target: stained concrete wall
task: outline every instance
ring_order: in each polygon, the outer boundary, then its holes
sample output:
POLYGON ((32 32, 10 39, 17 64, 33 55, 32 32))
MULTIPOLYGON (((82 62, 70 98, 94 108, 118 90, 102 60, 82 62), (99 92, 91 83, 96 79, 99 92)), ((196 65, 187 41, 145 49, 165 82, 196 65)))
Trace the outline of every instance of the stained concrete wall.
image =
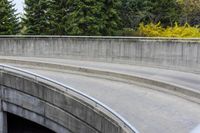
POLYGON ((33 37, 29 36, 24 37, 6 36, 0 36, 0 56, 16 56, 39 57, 66 58, 72 59, 100 61, 108 62, 121 63, 143 65, 147 66, 167 68, 181 70, 187 70, 195 72, 200 72, 200 39, 177 39, 155 38, 140 38, 106 37, 57 37, 45 36, 41 37, 37 36, 33 37))
POLYGON ((2 110, 2 101, 0 98, 0 133, 7 133, 7 117, 6 113, 2 110))
MULTIPOLYGON (((20 75, 12 72, 4 71, 0 71, 0 99, 1 103, 0 117, 2 123, 2 112, 8 112, 27 119, 37 123, 50 129, 58 133, 127 133, 118 123, 103 112, 97 109, 89 103, 82 100, 80 98, 70 94, 65 90, 63 88, 55 87, 47 83, 20 75)), ((2 124, 0 124, 0 128, 2 128, 2 124)))

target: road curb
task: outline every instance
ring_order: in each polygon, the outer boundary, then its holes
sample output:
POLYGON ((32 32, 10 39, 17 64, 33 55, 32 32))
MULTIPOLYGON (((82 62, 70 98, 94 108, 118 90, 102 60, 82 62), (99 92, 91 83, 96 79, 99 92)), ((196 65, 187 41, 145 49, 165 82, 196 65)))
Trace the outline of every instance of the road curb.
POLYGON ((17 66, 20 66, 32 68, 46 69, 50 70, 59 71, 64 72, 62 71, 78 74, 103 78, 106 79, 115 80, 128 83, 131 83, 144 86, 148 88, 160 91, 165 93, 169 93, 178 96, 196 103, 200 103, 200 92, 191 88, 186 87, 178 84, 168 82, 161 80, 150 78, 148 78, 144 76, 133 74, 130 75, 122 73, 112 71, 97 69, 72 65, 61 64, 57 63, 52 63, 41 61, 20 60, 18 59, 0 59, 1 64, 2 63, 9 64, 13 64, 17 66))

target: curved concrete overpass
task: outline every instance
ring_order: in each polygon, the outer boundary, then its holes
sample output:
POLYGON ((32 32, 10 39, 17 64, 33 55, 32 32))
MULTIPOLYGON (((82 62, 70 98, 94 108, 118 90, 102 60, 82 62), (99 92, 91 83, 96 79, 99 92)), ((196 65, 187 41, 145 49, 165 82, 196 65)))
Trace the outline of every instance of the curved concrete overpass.
MULTIPOLYGON (((31 43, 27 38, 20 38, 9 37, 2 39, 3 43, 1 46, 1 54, 0 61, 3 63, 10 64, 42 75, 53 79, 64 84, 69 85, 95 98, 109 106, 124 117, 141 132, 147 133, 148 132, 153 133, 157 132, 168 133, 191 133, 195 128, 197 129, 200 122, 200 93, 199 88, 200 76, 198 75, 199 71, 199 55, 198 49, 192 54, 186 52, 188 51, 192 51, 199 46, 199 39, 181 40, 169 40, 161 39, 157 40, 159 44, 155 43, 157 39, 143 38, 139 38, 139 45, 144 45, 140 47, 137 43, 138 38, 110 38, 86 38, 82 37, 76 40, 76 37, 60 38, 51 38, 47 37, 41 38, 29 38, 37 41, 31 43), (143 51, 140 53, 141 57, 137 58, 137 49, 136 51, 136 55, 127 55, 128 58, 120 58, 125 54, 122 50, 119 59, 115 54, 115 47, 113 43, 119 41, 117 45, 121 47, 120 49, 123 50, 131 45, 133 45, 143 51), (95 42, 98 42, 98 47, 103 52, 107 51, 108 46, 111 46, 112 55, 107 52, 105 57, 102 53, 95 57, 95 48, 90 50, 94 51, 92 59, 87 57, 92 55, 84 53, 85 44, 88 48, 95 42), (64 56, 72 59, 60 59, 62 54, 59 52, 61 47, 70 48, 73 52, 75 50, 76 55, 67 52, 64 56), (40 46, 34 46, 40 43, 45 46, 52 46, 56 41, 56 47, 49 48, 54 52, 44 52, 44 49, 40 46), (71 60, 74 59, 80 59, 80 54, 82 60, 91 60, 97 59, 103 61, 110 61, 113 63, 108 63, 89 61, 71 60), (160 47, 161 52, 154 54, 151 52, 158 51, 152 48, 160 47), (105 47, 100 47, 104 41, 107 43, 105 47), (119 64, 114 63, 127 62, 129 65, 119 64), (170 50, 175 50, 168 53, 161 50, 170 50), (157 67, 174 69, 176 70, 161 69, 157 67), (167 58, 160 56, 164 52, 167 58), (53 42, 49 44, 49 39, 53 39, 53 42), (70 44, 70 47, 65 46, 65 43, 70 44), (141 65, 151 66, 153 67, 136 66, 141 65), (79 46, 81 47, 72 46, 72 43, 79 46), (145 62, 145 61, 149 55, 149 61, 145 62), (40 50, 39 55, 35 50, 40 50), (55 58, 43 58, 49 56, 55 58), (145 41, 145 45, 141 43, 145 41), (7 49, 4 52, 3 48, 7 49), (9 44, 7 48, 6 43, 9 44), (136 65, 131 65, 129 64, 138 64, 136 65), (84 44, 80 44, 82 41, 84 44), (112 60, 109 59, 112 56, 112 60)), ((131 46, 134 53, 134 47, 131 46)))
MULTIPOLYGON (((195 95, 194 96, 187 92, 185 93, 180 90, 174 90, 165 85, 163 86, 156 86, 150 82, 145 83, 145 81, 138 84, 138 79, 129 79, 119 78, 107 75, 111 70, 108 70, 109 65, 112 69, 112 73, 115 69, 120 74, 122 74, 123 66, 125 70, 129 70, 127 65, 118 66, 118 68, 114 69, 113 64, 107 64, 103 63, 102 65, 96 62, 87 62, 88 69, 94 70, 98 68, 98 72, 91 74, 89 70, 85 70, 81 61, 76 62, 76 68, 80 62, 80 66, 75 70, 60 67, 69 66, 69 62, 64 64, 64 60, 50 59, 41 59, 29 58, 22 58, 12 57, 12 60, 5 57, 3 61, 9 64, 20 67, 26 70, 31 71, 73 87, 95 98, 104 103, 119 113, 141 132, 148 132, 152 133, 157 132, 161 132, 165 133, 172 132, 176 132, 187 133, 193 130, 200 122, 200 111, 198 91, 200 76, 196 74, 153 68, 145 68, 139 67, 133 69, 137 71, 137 76, 141 70, 140 77, 144 76, 147 78, 151 77, 160 82, 170 83, 193 90, 195 95), (103 75, 99 75, 100 68, 97 66, 105 66, 107 73, 103 75), (47 60, 51 60, 48 63, 47 60)), ((126 75, 129 76, 135 72, 132 70, 131 72, 127 72, 126 75)), ((75 68, 75 61, 72 62, 70 66, 75 68)), ((131 69, 134 66, 130 66, 131 69)))
POLYGON ((50 129, 58 133, 123 133, 137 133, 138 131, 134 128, 120 116, 105 105, 89 96, 65 85, 52 80, 33 73, 9 66, 1 65, 0 81, 0 101, 1 105, 0 120, 0 131, 3 133, 7 133, 6 124, 6 119, 5 112, 11 113, 37 123, 50 129))

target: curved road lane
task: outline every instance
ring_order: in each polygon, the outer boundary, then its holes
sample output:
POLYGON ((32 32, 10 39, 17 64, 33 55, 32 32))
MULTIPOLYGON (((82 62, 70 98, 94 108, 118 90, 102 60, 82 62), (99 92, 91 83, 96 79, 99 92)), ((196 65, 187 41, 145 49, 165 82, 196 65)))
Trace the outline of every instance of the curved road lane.
POLYGON ((58 72, 44 70, 30 69, 25 69, 55 80, 65 84, 81 91, 95 98, 104 103, 120 114, 126 119, 142 133, 189 133, 199 125, 200 121, 200 105, 183 99, 179 97, 161 92, 138 86, 130 84, 103 79, 97 78, 58 72))

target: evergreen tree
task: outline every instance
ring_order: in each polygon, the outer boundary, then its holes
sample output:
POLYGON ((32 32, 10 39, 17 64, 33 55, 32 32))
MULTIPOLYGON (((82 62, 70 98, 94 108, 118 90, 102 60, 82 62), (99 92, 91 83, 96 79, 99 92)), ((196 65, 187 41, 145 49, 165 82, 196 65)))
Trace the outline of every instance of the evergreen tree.
POLYGON ((140 22, 148 23, 149 21, 149 17, 150 19, 152 15, 151 11, 153 8, 153 3, 149 0, 123 0, 122 4, 121 13, 121 17, 123 21, 123 26, 126 28, 137 28, 140 22))
POLYGON ((104 0, 103 13, 103 22, 105 25, 105 26, 101 33, 103 34, 101 35, 117 35, 119 30, 123 29, 122 28, 120 14, 121 0, 104 0))
POLYGON ((116 5, 119 4, 116 2, 117 0, 69 0, 69 3, 72 9, 72 10, 69 15, 68 20, 68 30, 69 34, 76 35, 111 35, 119 29, 119 23, 120 19, 118 14, 116 5))
POLYGON ((14 8, 14 4, 13 6, 12 1, 4 0, 0 0, 0 35, 14 35, 20 32, 18 31, 20 30, 18 18, 16 12, 15 14, 16 10, 14 8))
POLYGON ((150 20, 155 23, 161 22, 163 26, 166 26, 164 27, 171 25, 169 26, 173 26, 175 23, 175 22, 179 21, 179 19, 181 12, 180 7, 177 2, 176 0, 152 0, 152 1, 154 4, 153 10, 151 12, 153 15, 150 20))
POLYGON ((193 26, 195 25, 199 25, 200 23, 200 0, 177 0, 179 4, 180 5, 182 10, 181 11, 181 15, 180 22, 183 26, 183 24, 188 23, 193 26))
POLYGON ((47 12, 48 8, 49 4, 48 6, 49 1, 47 0, 25 0, 25 13, 23 19, 22 17, 23 24, 24 30, 25 28, 24 34, 33 35, 45 35, 49 33, 49 25, 47 12))
POLYGON ((72 8, 69 5, 67 0, 54 0, 50 1, 50 4, 49 9, 47 15, 48 13, 50 31, 48 32, 52 35, 67 35, 68 32, 67 31, 68 25, 69 27, 68 22, 67 24, 69 14, 72 8))
POLYGON ((177 21, 179 20, 180 13, 180 9, 178 4, 176 0, 123 0, 123 2, 121 10, 121 15, 123 22, 123 26, 124 24, 125 28, 137 28, 140 22, 148 23, 152 22, 154 23, 158 23, 159 21, 165 26, 172 25, 177 21))

